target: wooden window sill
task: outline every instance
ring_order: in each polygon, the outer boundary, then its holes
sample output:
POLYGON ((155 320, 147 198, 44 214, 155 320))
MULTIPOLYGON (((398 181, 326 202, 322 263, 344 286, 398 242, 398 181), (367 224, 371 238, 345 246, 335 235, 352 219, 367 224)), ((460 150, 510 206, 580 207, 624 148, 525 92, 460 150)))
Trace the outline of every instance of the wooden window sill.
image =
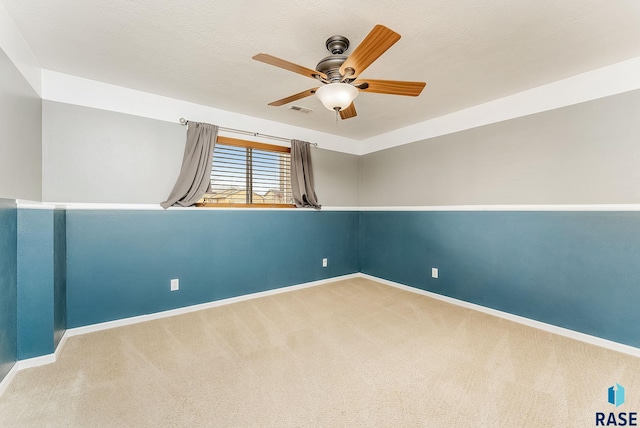
POLYGON ((195 206, 198 207, 202 207, 213 208, 217 207, 224 208, 282 208, 296 208, 296 206, 292 204, 268 204, 264 203, 260 204, 249 204, 217 203, 196 203, 195 206))

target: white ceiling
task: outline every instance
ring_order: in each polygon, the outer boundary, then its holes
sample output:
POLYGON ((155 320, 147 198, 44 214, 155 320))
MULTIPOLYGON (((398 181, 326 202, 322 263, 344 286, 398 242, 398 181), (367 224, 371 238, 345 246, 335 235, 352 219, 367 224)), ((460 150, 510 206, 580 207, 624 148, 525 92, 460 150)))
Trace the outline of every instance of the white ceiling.
POLYGON ((640 56, 640 0, 414 0, 390 2, 379 0, 352 0, 345 2, 318 0, 244 1, 180 0, 0 0, 16 23, 43 68, 235 112, 358 139, 363 139, 614 63, 640 56), (375 24, 383 24, 399 33, 403 38, 363 73, 362 78, 427 81, 427 86, 419 98, 362 93, 355 101, 359 116, 336 124, 333 113, 323 108, 314 96, 292 103, 315 110, 307 115, 282 107, 268 107, 267 103, 315 86, 314 80, 250 59, 262 51, 312 69, 327 53, 323 42, 335 33, 348 37, 355 48, 375 24))

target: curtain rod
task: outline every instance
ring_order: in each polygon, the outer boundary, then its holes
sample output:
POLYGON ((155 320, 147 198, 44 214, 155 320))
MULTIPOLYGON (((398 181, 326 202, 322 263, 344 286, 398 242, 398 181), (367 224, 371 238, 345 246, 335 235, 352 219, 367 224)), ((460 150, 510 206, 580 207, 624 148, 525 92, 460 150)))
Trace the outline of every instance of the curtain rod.
MULTIPOLYGON (((291 139, 263 134, 247 131, 230 128, 222 127, 218 127, 219 131, 224 131, 228 132, 254 136, 254 137, 258 137, 272 139, 285 142, 291 142, 291 139)), ((184 118, 180 118, 179 121, 180 124, 186 126, 189 121, 184 118)), ((310 143, 311 146, 317 147, 317 143, 310 143)))

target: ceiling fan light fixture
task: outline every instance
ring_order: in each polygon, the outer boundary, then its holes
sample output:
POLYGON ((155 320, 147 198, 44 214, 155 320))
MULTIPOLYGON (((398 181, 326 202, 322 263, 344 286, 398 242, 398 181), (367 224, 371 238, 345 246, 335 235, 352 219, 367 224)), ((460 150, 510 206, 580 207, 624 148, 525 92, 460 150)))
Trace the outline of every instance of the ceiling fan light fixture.
POLYGON ((351 85, 346 83, 331 83, 323 86, 319 87, 315 93, 325 107, 329 110, 333 111, 337 109, 339 111, 347 108, 359 94, 358 89, 351 85))

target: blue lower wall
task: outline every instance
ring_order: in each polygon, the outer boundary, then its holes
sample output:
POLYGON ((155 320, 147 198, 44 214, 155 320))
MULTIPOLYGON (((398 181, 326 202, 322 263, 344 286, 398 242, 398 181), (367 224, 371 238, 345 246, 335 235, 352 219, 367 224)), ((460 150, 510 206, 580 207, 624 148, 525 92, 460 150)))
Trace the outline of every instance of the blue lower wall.
POLYGON ((67 298, 66 293, 66 285, 67 281, 66 274, 67 270, 66 247, 66 210, 62 209, 55 209, 53 213, 53 249, 54 253, 53 268, 53 281, 54 337, 54 348, 58 346, 67 328, 66 303, 67 298))
POLYGON ((181 307, 352 273, 359 272, 358 212, 294 210, 255 211, 221 210, 116 211, 110 210, 69 210, 67 214, 67 321, 70 328, 181 307), (180 278, 180 291, 170 292, 171 278, 180 278), (321 261, 324 256, 329 260, 328 268, 322 268, 321 261))
POLYGON ((148 211, 122 210, 17 210, 11 201, 0 201, 0 378, 6 374, 16 359, 52 353, 65 329, 202 303, 347 274, 359 271, 433 292, 640 348, 640 311, 636 310, 640 297, 640 212, 388 212, 188 210, 148 211), (168 287, 172 278, 180 278, 180 290, 172 293, 168 287), (431 279, 431 267, 439 267, 440 279, 431 279), (321 258, 329 258, 329 267, 321 268, 321 258))
POLYGON ((640 212, 360 212, 360 263, 362 272, 440 294, 633 346, 640 347, 640 309, 640 212), (439 268, 439 279, 431 279, 431 267, 439 268))
POLYGON ((18 232, 17 255, 18 277, 18 359, 27 359, 53 353, 55 349, 54 344, 54 233, 53 210, 49 209, 18 209, 18 232))
POLYGON ((14 200, 0 199, 0 381, 5 377, 17 360, 17 212, 14 200))

